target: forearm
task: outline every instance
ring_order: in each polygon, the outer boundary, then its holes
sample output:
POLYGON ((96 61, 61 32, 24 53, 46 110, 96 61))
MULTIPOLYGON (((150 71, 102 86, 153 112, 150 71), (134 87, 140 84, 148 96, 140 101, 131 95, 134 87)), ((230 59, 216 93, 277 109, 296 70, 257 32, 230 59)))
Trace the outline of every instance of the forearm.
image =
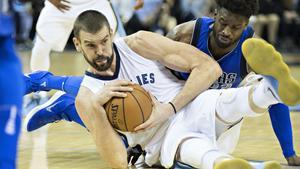
POLYGON ((114 130, 111 126, 107 118, 104 108, 96 103, 91 100, 93 99, 87 99, 92 97, 91 93, 86 95, 87 91, 81 88, 75 102, 76 108, 82 120, 92 136, 95 143, 98 151, 102 158, 110 167, 115 168, 127 168, 127 153, 125 148, 118 134, 114 130))
POLYGON ((221 68, 220 67, 217 63, 210 63, 205 64, 205 63, 193 69, 190 74, 183 88, 179 94, 172 100, 172 102, 176 108, 177 111, 184 107, 191 101, 201 93, 206 90, 221 76, 222 72, 221 68))
POLYGON ((127 168, 127 153, 124 145, 120 137, 112 127, 108 121, 106 114, 104 111, 103 107, 99 106, 99 112, 95 112, 95 118, 91 132, 95 141, 97 148, 98 151, 102 158, 107 162, 110 167, 115 168, 127 168))

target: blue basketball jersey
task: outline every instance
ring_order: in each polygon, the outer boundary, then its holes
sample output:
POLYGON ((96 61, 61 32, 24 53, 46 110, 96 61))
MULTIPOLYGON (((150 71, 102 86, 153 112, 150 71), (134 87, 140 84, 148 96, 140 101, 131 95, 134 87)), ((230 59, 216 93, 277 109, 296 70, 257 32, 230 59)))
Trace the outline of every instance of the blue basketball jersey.
POLYGON ((19 59, 14 50, 14 40, 12 39, 12 35, 14 31, 13 20, 12 16, 8 12, 9 7, 8 4, 8 0, 1 0, 0 3, 0 169, 16 169, 17 146, 18 142, 19 135, 21 127, 21 116, 22 100, 24 92, 22 68, 19 59))
MULTIPOLYGON (((248 38, 252 37, 254 33, 253 29, 248 25, 243 32, 239 41, 236 47, 232 51, 225 55, 217 61, 221 67, 223 71, 222 76, 209 88, 214 89, 229 88, 238 86, 242 79, 247 73, 246 62, 243 56, 241 48, 242 43, 248 38)), ((192 42, 191 44, 208 55, 213 57, 210 51, 208 46, 209 42, 209 35, 212 30, 214 19, 206 17, 197 18, 196 22, 193 35, 192 42)), ((181 72, 179 75, 182 79, 186 80, 190 74, 181 72)))

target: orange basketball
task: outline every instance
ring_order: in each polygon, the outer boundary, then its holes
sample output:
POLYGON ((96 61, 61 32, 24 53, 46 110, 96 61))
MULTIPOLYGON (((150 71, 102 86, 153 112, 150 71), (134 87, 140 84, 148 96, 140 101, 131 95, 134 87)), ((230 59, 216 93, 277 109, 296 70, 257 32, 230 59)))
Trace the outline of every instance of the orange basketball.
POLYGON ((149 94, 139 85, 133 85, 133 91, 131 92, 127 92, 127 97, 123 98, 115 97, 110 100, 105 104, 105 108, 107 115, 108 119, 113 127, 113 128, 117 129, 121 131, 126 131, 130 132, 134 131, 134 128, 143 123, 148 119, 152 111, 152 100, 149 94))

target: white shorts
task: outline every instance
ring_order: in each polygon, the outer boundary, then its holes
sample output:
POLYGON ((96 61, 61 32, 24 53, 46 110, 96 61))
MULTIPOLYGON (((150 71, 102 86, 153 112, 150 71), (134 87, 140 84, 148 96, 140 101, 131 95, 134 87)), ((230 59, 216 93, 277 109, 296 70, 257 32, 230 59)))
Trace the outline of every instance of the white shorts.
POLYGON ((45 6, 41 12, 37 24, 36 29, 38 38, 50 45, 52 50, 62 52, 73 29, 73 25, 78 15, 84 11, 89 10, 96 10, 104 14, 107 18, 109 22, 112 29, 116 32, 117 26, 117 20, 114 12, 110 3, 106 0, 91 0, 86 3, 79 3, 77 4, 71 3, 71 7, 69 11, 63 12, 59 11, 55 6, 46 0, 45 2, 45 6))
POLYGON ((182 141, 185 139, 193 137, 200 137, 200 138, 204 135, 209 139, 210 139, 213 144, 216 144, 215 123, 215 116, 216 104, 217 100, 220 95, 222 90, 207 90, 201 94, 196 98, 181 111, 177 113, 176 117, 172 121, 168 129, 164 140, 161 148, 160 161, 162 165, 167 168, 172 167, 175 157, 177 149, 182 141))
POLYGON ((146 152, 145 162, 151 166, 155 164, 160 164, 166 168, 170 168, 173 164, 176 152, 179 145, 184 139, 192 137, 202 137, 204 135, 211 140, 214 145, 216 143, 215 130, 215 110, 216 102, 222 90, 209 90, 202 93, 189 104, 175 115, 176 116, 171 117, 169 121, 155 129, 151 129, 151 130, 144 133, 139 133, 135 134, 124 133, 128 140, 130 145, 133 146, 137 144, 141 144, 143 148, 146 152))

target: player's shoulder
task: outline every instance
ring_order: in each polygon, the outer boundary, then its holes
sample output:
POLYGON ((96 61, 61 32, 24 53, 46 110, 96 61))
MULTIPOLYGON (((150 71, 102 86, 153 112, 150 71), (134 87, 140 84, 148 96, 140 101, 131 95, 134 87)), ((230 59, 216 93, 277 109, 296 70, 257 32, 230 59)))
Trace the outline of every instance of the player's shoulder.
POLYGON ((186 43, 190 43, 192 35, 193 35, 194 28, 196 23, 196 20, 192 20, 194 21, 189 21, 178 25, 171 30, 167 35, 167 37, 173 40, 182 42, 186 43))
POLYGON ((192 20, 194 21, 189 21, 176 26, 174 29, 174 32, 178 35, 185 35, 190 34, 194 31, 193 30, 196 23, 196 20, 192 20))

